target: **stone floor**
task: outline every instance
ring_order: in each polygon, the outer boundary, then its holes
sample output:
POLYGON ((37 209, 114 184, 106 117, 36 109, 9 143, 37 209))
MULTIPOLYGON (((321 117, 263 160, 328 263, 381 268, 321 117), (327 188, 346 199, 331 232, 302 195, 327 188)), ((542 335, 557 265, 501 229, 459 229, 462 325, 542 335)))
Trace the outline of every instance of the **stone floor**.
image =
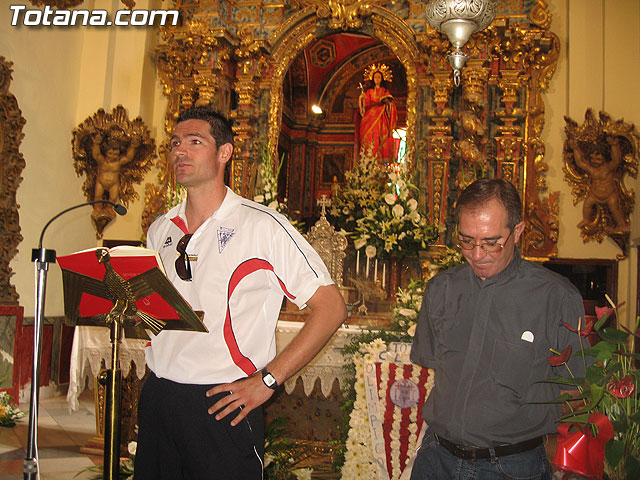
MULTIPOLYGON (((88 472, 75 476, 88 467, 102 464, 102 457, 87 455, 79 450, 84 447, 88 440, 96 435, 96 428, 93 397, 93 391, 85 391, 80 398, 80 407, 78 411, 70 413, 64 394, 51 395, 47 398, 41 395, 37 440, 40 480, 87 480, 96 475, 88 472)), ((28 416, 25 416, 14 428, 0 428, 0 480, 23 480, 23 467, 26 451, 28 428, 28 416)), ((28 401, 20 404, 20 408, 24 410, 28 407, 28 401)))

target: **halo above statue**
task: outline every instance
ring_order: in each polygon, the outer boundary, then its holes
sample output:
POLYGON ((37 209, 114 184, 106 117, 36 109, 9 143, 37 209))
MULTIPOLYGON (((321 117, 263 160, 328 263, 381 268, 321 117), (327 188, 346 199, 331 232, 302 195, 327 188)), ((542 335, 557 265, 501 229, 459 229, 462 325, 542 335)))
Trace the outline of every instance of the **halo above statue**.
POLYGON ((390 67, 383 63, 377 64, 374 63, 368 66, 365 70, 362 79, 372 81, 373 77, 376 72, 380 72, 382 74, 384 81, 391 82, 393 78, 393 74, 390 67))

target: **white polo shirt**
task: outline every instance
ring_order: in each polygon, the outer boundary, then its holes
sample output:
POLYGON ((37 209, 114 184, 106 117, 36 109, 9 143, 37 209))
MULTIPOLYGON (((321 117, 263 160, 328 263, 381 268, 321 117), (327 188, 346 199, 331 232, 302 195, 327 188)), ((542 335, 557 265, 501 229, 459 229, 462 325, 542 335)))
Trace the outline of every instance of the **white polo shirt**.
POLYGON ((320 286, 331 285, 333 281, 318 254, 284 216, 264 206, 243 198, 228 188, 221 207, 195 231, 187 246, 187 253, 191 259, 192 281, 183 281, 178 277, 174 265, 178 255, 176 246, 187 231, 184 202, 157 218, 148 230, 148 248, 159 251, 167 276, 194 310, 205 311, 204 322, 210 333, 165 331, 154 337, 146 349, 147 366, 159 377, 181 383, 196 384, 226 383, 242 378, 265 366, 276 355, 275 330, 284 294, 301 309, 320 286))

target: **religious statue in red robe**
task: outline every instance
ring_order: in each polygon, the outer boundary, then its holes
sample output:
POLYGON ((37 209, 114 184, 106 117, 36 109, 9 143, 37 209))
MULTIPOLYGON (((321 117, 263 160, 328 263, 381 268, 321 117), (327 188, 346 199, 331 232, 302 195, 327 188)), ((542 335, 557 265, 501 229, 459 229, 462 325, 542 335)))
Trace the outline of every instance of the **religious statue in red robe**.
POLYGON ((392 71, 384 64, 372 64, 365 71, 363 79, 373 81, 373 86, 359 95, 359 106, 361 117, 359 134, 360 148, 368 152, 370 147, 373 155, 379 158, 382 163, 390 163, 395 161, 396 151, 393 133, 396 127, 398 116, 397 110, 391 94, 384 85, 384 81, 392 81, 392 71))

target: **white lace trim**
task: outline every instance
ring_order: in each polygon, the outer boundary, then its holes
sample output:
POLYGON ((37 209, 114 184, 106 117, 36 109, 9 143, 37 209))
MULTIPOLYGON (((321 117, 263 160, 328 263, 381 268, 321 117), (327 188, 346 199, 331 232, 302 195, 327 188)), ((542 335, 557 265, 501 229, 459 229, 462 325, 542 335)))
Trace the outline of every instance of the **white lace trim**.
MULTIPOLYGON (((78 398, 87 384, 89 389, 93 389, 93 383, 101 368, 103 359, 108 369, 111 361, 111 349, 109 329, 101 327, 76 327, 72 347, 70 366, 70 379, 67 400, 71 411, 76 411, 79 407, 78 398)), ((149 340, 125 339, 121 343, 119 351, 120 366, 124 377, 129 374, 131 362, 135 364, 138 378, 142 379, 145 373, 145 359, 144 348, 149 340)))
MULTIPOLYGON (((357 326, 339 328, 328 343, 310 363, 284 383, 286 393, 291 394, 295 388, 298 378, 302 379, 305 395, 310 396, 317 379, 320 379, 321 392, 325 397, 329 397, 335 380, 338 380, 340 389, 343 387, 346 375, 342 367, 344 360, 341 349, 350 342, 351 337, 362 332, 362 328, 357 326)), ((304 322, 279 321, 276 331, 277 349, 278 353, 291 341, 303 326, 304 322)))

